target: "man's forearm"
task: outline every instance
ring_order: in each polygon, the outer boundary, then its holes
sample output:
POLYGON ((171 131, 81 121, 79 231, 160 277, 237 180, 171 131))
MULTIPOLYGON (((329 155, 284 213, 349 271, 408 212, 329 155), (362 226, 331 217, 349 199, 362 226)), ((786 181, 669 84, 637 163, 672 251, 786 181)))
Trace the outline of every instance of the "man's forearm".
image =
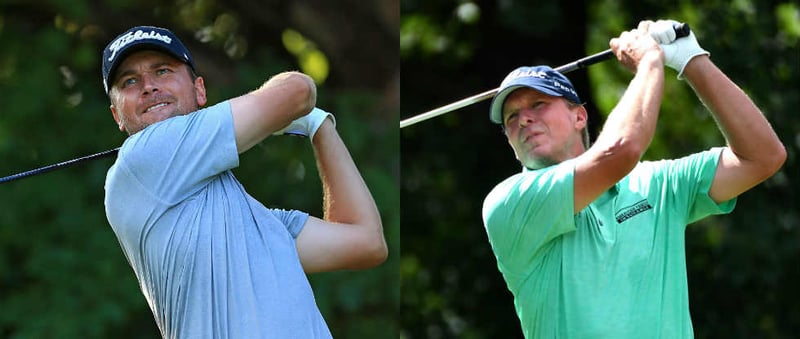
POLYGON ((598 143, 606 142, 612 144, 622 142, 633 143, 635 148, 643 154, 653 137, 662 99, 664 76, 663 63, 656 60, 641 61, 634 77, 620 101, 609 116, 598 139, 598 143))
POLYGON ((772 162, 772 158, 785 152, 779 139, 762 113, 745 93, 711 62, 710 58, 706 56, 698 56, 687 65, 684 73, 685 77, 697 94, 700 99, 709 109, 715 118, 732 152, 743 161, 749 161, 762 162, 768 164, 772 162))
POLYGON ((375 203, 370 192, 353 161, 349 153, 330 120, 326 120, 322 125, 312 141, 323 186, 325 220, 340 223, 363 225, 376 228, 382 234, 380 217, 375 203))
POLYGON ((384 237, 380 216, 373 198, 331 120, 326 118, 312 138, 313 145, 323 189, 323 200, 324 220, 310 217, 297 239, 298 253, 305 272, 318 272, 345 269, 364 269, 377 266, 386 260, 389 252, 384 237))

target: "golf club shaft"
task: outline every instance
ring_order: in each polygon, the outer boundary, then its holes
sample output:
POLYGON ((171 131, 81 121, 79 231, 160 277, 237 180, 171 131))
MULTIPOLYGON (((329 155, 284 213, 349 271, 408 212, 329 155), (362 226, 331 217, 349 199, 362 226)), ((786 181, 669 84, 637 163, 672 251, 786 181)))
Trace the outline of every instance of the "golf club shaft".
POLYGON ((112 156, 116 155, 120 148, 116 148, 114 149, 108 150, 98 153, 51 165, 46 166, 28 171, 19 173, 1 178, 0 179, 0 184, 5 183, 40 174, 63 168, 80 163, 88 161, 112 156))
MULTIPOLYGON (((499 87, 491 90, 478 94, 469 97, 415 116, 400 121, 400 127, 401 129, 415 124, 456 110, 494 97, 499 90, 499 87)), ((612 58, 614 55, 612 49, 608 49, 604 51, 594 54, 555 68, 555 70, 563 74, 579 69, 585 68, 589 66, 612 58)), ((690 27, 683 23, 678 26, 674 27, 676 34, 676 39, 684 37, 689 35, 690 27)))
MULTIPOLYGON (((415 116, 401 121, 400 129, 435 117, 494 97, 499 90, 499 87, 491 90, 483 92, 424 113, 415 116)), ((558 67, 554 69, 563 74, 569 72, 609 59, 614 56, 613 51, 607 50, 558 67)))

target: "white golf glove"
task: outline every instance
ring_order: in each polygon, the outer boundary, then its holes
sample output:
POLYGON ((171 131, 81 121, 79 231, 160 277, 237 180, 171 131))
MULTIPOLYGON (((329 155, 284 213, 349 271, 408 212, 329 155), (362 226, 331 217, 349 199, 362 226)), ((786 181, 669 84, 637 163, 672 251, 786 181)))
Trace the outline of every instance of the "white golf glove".
POLYGON ((319 128, 325 120, 329 116, 335 127, 335 117, 330 113, 316 107, 306 115, 299 118, 293 121, 283 129, 273 133, 273 135, 281 135, 285 134, 299 136, 308 137, 313 140, 313 138, 319 128))
POLYGON ((673 20, 659 20, 649 26, 649 34, 657 41, 664 52, 666 65, 678 72, 677 79, 683 79, 683 73, 684 69, 691 59, 699 55, 710 55, 710 53, 700 47, 693 32, 690 31, 689 35, 685 37, 676 39, 676 35, 674 27, 681 24, 673 20))

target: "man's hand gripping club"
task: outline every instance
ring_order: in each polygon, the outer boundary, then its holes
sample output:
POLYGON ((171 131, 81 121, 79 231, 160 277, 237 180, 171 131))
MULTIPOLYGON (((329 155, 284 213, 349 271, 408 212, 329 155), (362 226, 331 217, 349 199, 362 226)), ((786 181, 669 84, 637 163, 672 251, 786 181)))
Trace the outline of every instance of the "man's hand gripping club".
POLYGON ((683 73, 686 66, 691 59, 699 55, 710 55, 710 53, 700 47, 693 32, 690 31, 688 36, 676 40, 676 34, 674 26, 681 24, 673 20, 659 20, 649 26, 649 34, 653 37, 663 50, 665 58, 665 64, 678 72, 678 80, 683 79, 683 73))

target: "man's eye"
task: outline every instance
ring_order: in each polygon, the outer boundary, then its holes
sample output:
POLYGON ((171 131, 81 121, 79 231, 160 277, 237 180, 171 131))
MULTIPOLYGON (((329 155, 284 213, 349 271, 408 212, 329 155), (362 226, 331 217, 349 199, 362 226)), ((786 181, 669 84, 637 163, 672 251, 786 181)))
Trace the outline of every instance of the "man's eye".
POLYGON ((161 75, 169 73, 171 73, 171 70, 167 68, 161 68, 163 69, 158 69, 156 72, 156 74, 161 75))
POLYGON ((128 79, 123 79, 122 84, 122 86, 123 88, 134 84, 136 83, 136 79, 134 78, 126 78, 128 79))
POLYGON ((506 123, 508 123, 516 119, 518 115, 518 112, 513 112, 507 116, 506 123))

